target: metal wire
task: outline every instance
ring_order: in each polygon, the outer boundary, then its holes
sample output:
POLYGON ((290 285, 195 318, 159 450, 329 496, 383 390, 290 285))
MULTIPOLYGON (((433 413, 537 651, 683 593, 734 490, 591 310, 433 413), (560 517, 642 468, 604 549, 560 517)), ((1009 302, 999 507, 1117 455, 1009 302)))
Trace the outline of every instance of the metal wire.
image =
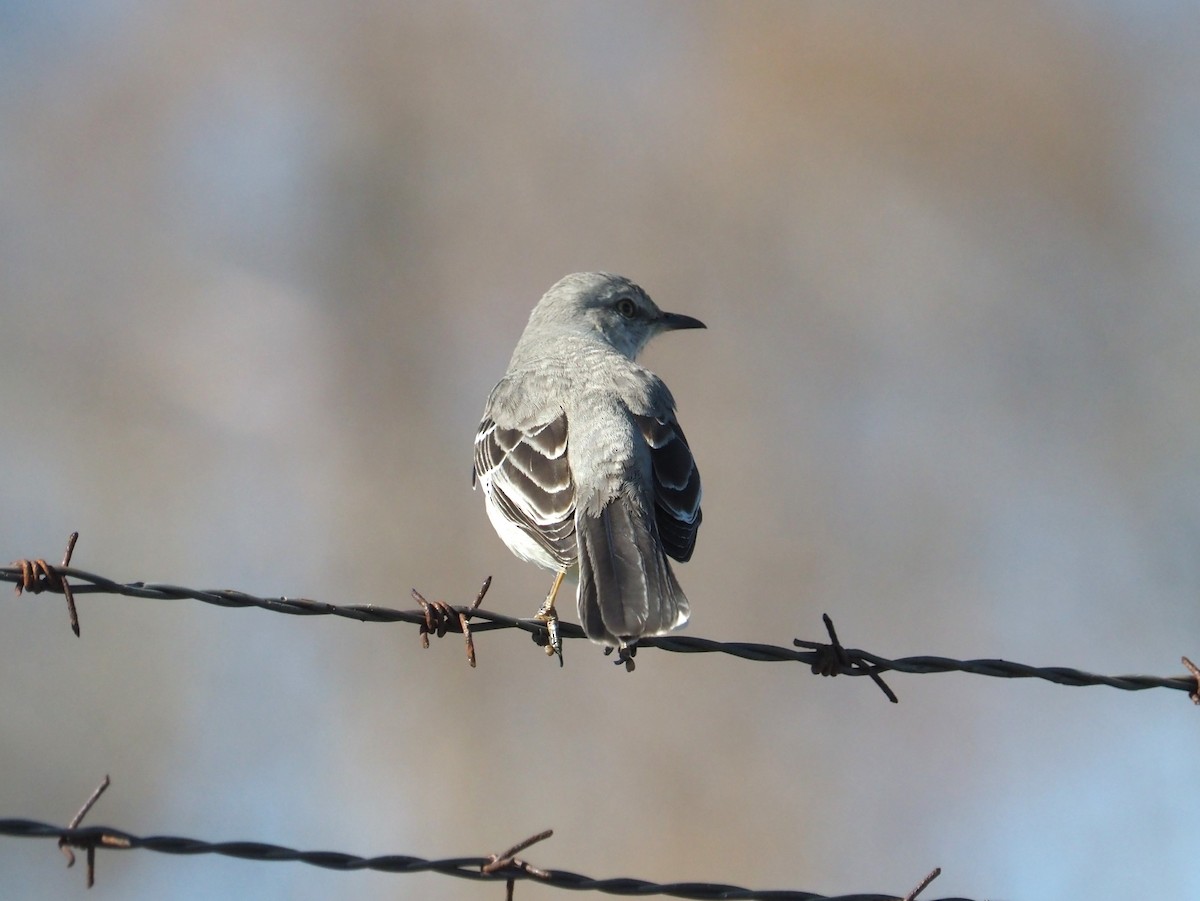
MULTIPOLYGON (((96 849, 144 849, 173 854, 215 854, 255 861, 298 861, 332 870, 374 870, 393 873, 434 872, 472 880, 506 882, 510 899, 515 880, 531 880, 555 887, 630 896, 659 895, 690 899, 763 899, 799 901, 897 901, 901 896, 870 894, 827 896, 801 891, 757 891, 729 885, 696 882, 659 884, 627 877, 596 879, 567 871, 537 869, 513 855, 549 833, 532 838, 499 856, 450 858, 434 860, 398 855, 368 858, 340 852, 304 851, 258 842, 209 842, 172 836, 139 837, 107 826, 79 827, 79 821, 107 784, 107 779, 67 828, 25 819, 0 819, 0 835, 57 839, 72 863, 71 847, 87 850, 89 886, 93 875, 96 849)), ((374 605, 337 605, 304 598, 262 597, 235 590, 200 590, 162 583, 120 583, 106 577, 69 567, 75 535, 71 537, 62 566, 55 567, 42 560, 22 560, 0 570, 0 581, 15 583, 18 592, 59 592, 67 597, 73 631, 80 634, 73 595, 102 594, 161 600, 191 599, 222 607, 251 607, 298 616, 337 616, 364 622, 406 622, 419 626, 423 643, 427 644, 429 634, 464 633, 469 663, 476 665, 471 633, 514 628, 530 633, 542 645, 549 639, 544 621, 518 618, 478 608, 491 581, 487 579, 472 605, 459 606, 427 601, 414 589, 413 594, 422 609, 402 610, 374 605)), ((743 642, 723 642, 688 636, 665 636, 640 640, 637 648, 654 647, 677 653, 721 653, 757 662, 799 662, 809 665, 815 674, 869 676, 893 702, 897 699, 880 677, 885 672, 923 673, 960 672, 1002 678, 1034 678, 1068 686, 1103 685, 1131 692, 1164 687, 1186 692, 1200 705, 1200 670, 1186 658, 1182 659, 1192 676, 1158 677, 1139 675, 1105 676, 1065 667, 1035 667, 999 659, 956 660, 932 655, 893 659, 842 646, 830 619, 824 616, 829 643, 795 640, 793 647, 743 642)), ((564 639, 586 638, 580 626, 562 622, 559 632, 564 639)), ((912 901, 939 872, 935 870, 903 899, 912 901)), ((632 659, 619 660, 632 669, 632 659)))
MULTIPOLYGON (((528 880, 556 888, 641 897, 656 895, 685 899, 739 901, 897 901, 904 896, 865 893, 833 896, 793 890, 753 890, 730 885, 696 882, 658 884, 629 877, 597 879, 564 870, 536 870, 509 856, 460 857, 431 860, 405 855, 390 855, 367 858, 342 852, 324 851, 304 851, 267 843, 243 841, 211 843, 196 839, 173 836, 138 836, 107 826, 65 828, 26 819, 0 819, 0 835, 25 838, 53 838, 65 844, 81 848, 142 849, 177 855, 215 854, 244 860, 268 862, 296 861, 330 870, 343 871, 371 870, 396 874, 430 872, 478 881, 528 880), (484 867, 494 867, 497 861, 508 864, 485 872, 484 867)), ((943 898, 930 901, 971 901, 964 898, 943 898)))
MULTIPOLYGON (((826 675, 872 676, 878 683, 881 672, 918 674, 957 672, 1007 679, 1038 679, 1066 686, 1107 686, 1128 692, 1162 688, 1184 691, 1200 704, 1200 681, 1195 676, 1103 675, 1065 667, 1037 667, 996 658, 960 660, 935 655, 889 659, 866 651, 840 648, 831 629, 831 644, 796 641, 804 649, 749 642, 725 642, 690 636, 674 635, 639 639, 638 650, 651 647, 675 653, 719 653, 756 662, 800 662, 826 675), (837 662, 831 665, 830 650, 837 651, 837 662)), ((226 608, 252 607, 296 616, 336 616, 364 622, 404 622, 422 626, 422 632, 429 631, 430 615, 427 609, 402 610, 374 605, 337 605, 305 598, 261 597, 235 590, 201 590, 169 584, 140 582, 123 583, 76 568, 50 567, 39 561, 61 581, 69 577, 73 595, 104 594, 159 600, 189 599, 226 608)), ((470 620, 470 631, 475 634, 500 629, 518 629, 531 634, 543 644, 547 638, 545 623, 465 605, 442 605, 444 609, 470 620)), ((20 585, 29 578, 28 567, 20 563, 0 568, 0 580, 20 585)), ((563 639, 586 638, 581 626, 564 622, 559 627, 563 639)), ((452 622, 443 624, 438 633, 461 630, 452 622)), ((57 590, 50 583, 34 590, 57 590)))

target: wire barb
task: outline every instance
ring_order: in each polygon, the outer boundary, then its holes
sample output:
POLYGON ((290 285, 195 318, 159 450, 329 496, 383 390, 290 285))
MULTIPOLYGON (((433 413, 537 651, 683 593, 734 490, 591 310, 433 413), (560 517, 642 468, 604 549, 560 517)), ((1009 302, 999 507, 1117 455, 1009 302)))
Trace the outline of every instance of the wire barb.
POLYGON ((1188 695, 1195 705, 1200 705, 1200 668, 1186 656, 1182 656, 1182 662, 1192 675, 1195 682, 1195 689, 1188 695))
POLYGON ((925 876, 920 883, 901 900, 904 901, 915 901, 919 894, 931 883, 940 876, 942 871, 940 867, 935 867, 932 871, 925 876))
POLYGON ((477 664, 474 643, 469 624, 470 615, 478 609, 492 582, 490 574, 484 581, 473 603, 468 608, 455 607, 443 601, 428 601, 416 588, 412 589, 412 595, 422 609, 425 620, 418 625, 422 649, 428 649, 430 633, 442 638, 449 631, 458 631, 464 635, 468 663, 470 667, 475 668, 477 664), (456 621, 458 628, 453 628, 456 621))
MULTIPOLYGON (((92 830, 87 838, 63 835, 59 838, 58 847, 67 859, 67 868, 73 867, 75 863, 75 856, 72 848, 78 848, 85 851, 87 864, 86 887, 90 889, 95 885, 95 852, 98 845, 127 848, 131 846, 128 840, 120 836, 113 835, 104 830, 92 830)), ((107 774, 70 822, 67 829, 72 832, 76 831, 84 818, 112 782, 107 774)))
MULTIPOLYGON (((543 880, 550 879, 550 874, 519 859, 516 855, 527 848, 552 836, 554 829, 547 829, 520 842, 499 855, 491 855, 488 862, 481 865, 480 871, 485 874, 492 874, 511 869, 543 880)), ((506 880, 506 901, 512 901, 514 894, 515 876, 509 876, 506 880)))
POLYGON ((16 581, 14 591, 19 598, 24 590, 36 594, 47 590, 63 594, 66 600, 71 628, 76 637, 80 637, 81 631, 72 589, 65 576, 59 569, 65 570, 69 567, 74 548, 80 534, 76 531, 69 536, 61 566, 56 568, 43 559, 20 559, 9 564, 20 571, 20 579, 16 581))
POLYGON ((826 644, 798 639, 793 640, 794 646, 810 648, 816 652, 817 658, 812 664, 811 671, 824 677, 835 677, 840 673, 868 675, 892 703, 898 703, 898 698, 874 668, 867 666, 860 658, 853 659, 841 644, 830 616, 826 612, 822 617, 830 639, 830 643, 826 644))

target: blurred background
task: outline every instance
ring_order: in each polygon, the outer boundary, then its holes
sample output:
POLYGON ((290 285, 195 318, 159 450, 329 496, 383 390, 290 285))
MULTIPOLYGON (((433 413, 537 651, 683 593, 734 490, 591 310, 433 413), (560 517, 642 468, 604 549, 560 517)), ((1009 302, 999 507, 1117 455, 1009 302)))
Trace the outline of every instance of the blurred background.
MULTIPOLYGON (((828 611, 846 644, 890 656, 996 657, 1110 673, 1181 674, 1180 655, 1200 656, 1200 13, 1188 3, 648 3, 10 2, 0 11, 0 558, 59 557, 69 531, 80 530, 74 565, 114 578, 412 608, 409 591, 467 604, 490 573, 489 609, 531 616, 550 578, 513 557, 493 533, 469 478, 474 427, 534 303, 564 273, 597 268, 634 277, 663 308, 701 317, 710 329, 661 338, 644 358, 671 385, 705 482, 705 518, 694 560, 678 570, 695 612, 687 634, 722 640, 822 639, 828 611)), ((453 636, 421 652, 414 628, 87 595, 79 600, 83 638, 70 634, 61 596, 0 600, 0 815, 65 823, 106 772, 115 784, 87 820, 140 833, 257 840, 311 849, 440 857, 494 852, 548 826, 557 834, 525 857, 594 876, 726 882, 750 887, 905 894, 935 864, 945 870, 926 895, 1000 899, 1200 897, 1198 715, 1181 692, 1132 693, 965 676, 893 677, 894 707, 865 679, 816 680, 803 666, 644 651, 630 676, 585 642, 568 642, 563 670, 515 631, 480 635, 476 671, 453 636)), ((340 874, 294 865, 102 852, 94 898, 497 898, 503 889, 432 875, 340 874)), ((0 839, 0 893, 6 898, 78 897, 85 889, 50 843, 0 839)), ((522 883, 519 898, 560 897, 522 883)))

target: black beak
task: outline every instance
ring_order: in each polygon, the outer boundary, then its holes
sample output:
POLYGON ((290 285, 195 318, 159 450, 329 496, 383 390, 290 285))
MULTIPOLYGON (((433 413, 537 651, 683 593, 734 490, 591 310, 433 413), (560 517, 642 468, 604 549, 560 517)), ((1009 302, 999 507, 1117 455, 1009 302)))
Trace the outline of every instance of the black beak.
POLYGON ((701 321, 693 317, 682 314, 672 313, 663 313, 660 321, 663 331, 672 330, 706 328, 706 325, 701 321))

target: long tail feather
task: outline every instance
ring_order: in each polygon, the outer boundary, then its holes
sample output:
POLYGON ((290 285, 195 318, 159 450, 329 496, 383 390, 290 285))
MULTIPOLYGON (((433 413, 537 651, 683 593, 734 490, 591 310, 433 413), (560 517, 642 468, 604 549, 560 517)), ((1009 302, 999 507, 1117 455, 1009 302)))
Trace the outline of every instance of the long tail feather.
POLYGON ((592 640, 617 645, 645 636, 663 634, 686 623, 689 613, 688 602, 676 579, 658 538, 653 519, 646 516, 628 498, 617 496, 595 516, 578 510, 576 516, 576 529, 579 548, 579 615, 585 631, 592 640))

